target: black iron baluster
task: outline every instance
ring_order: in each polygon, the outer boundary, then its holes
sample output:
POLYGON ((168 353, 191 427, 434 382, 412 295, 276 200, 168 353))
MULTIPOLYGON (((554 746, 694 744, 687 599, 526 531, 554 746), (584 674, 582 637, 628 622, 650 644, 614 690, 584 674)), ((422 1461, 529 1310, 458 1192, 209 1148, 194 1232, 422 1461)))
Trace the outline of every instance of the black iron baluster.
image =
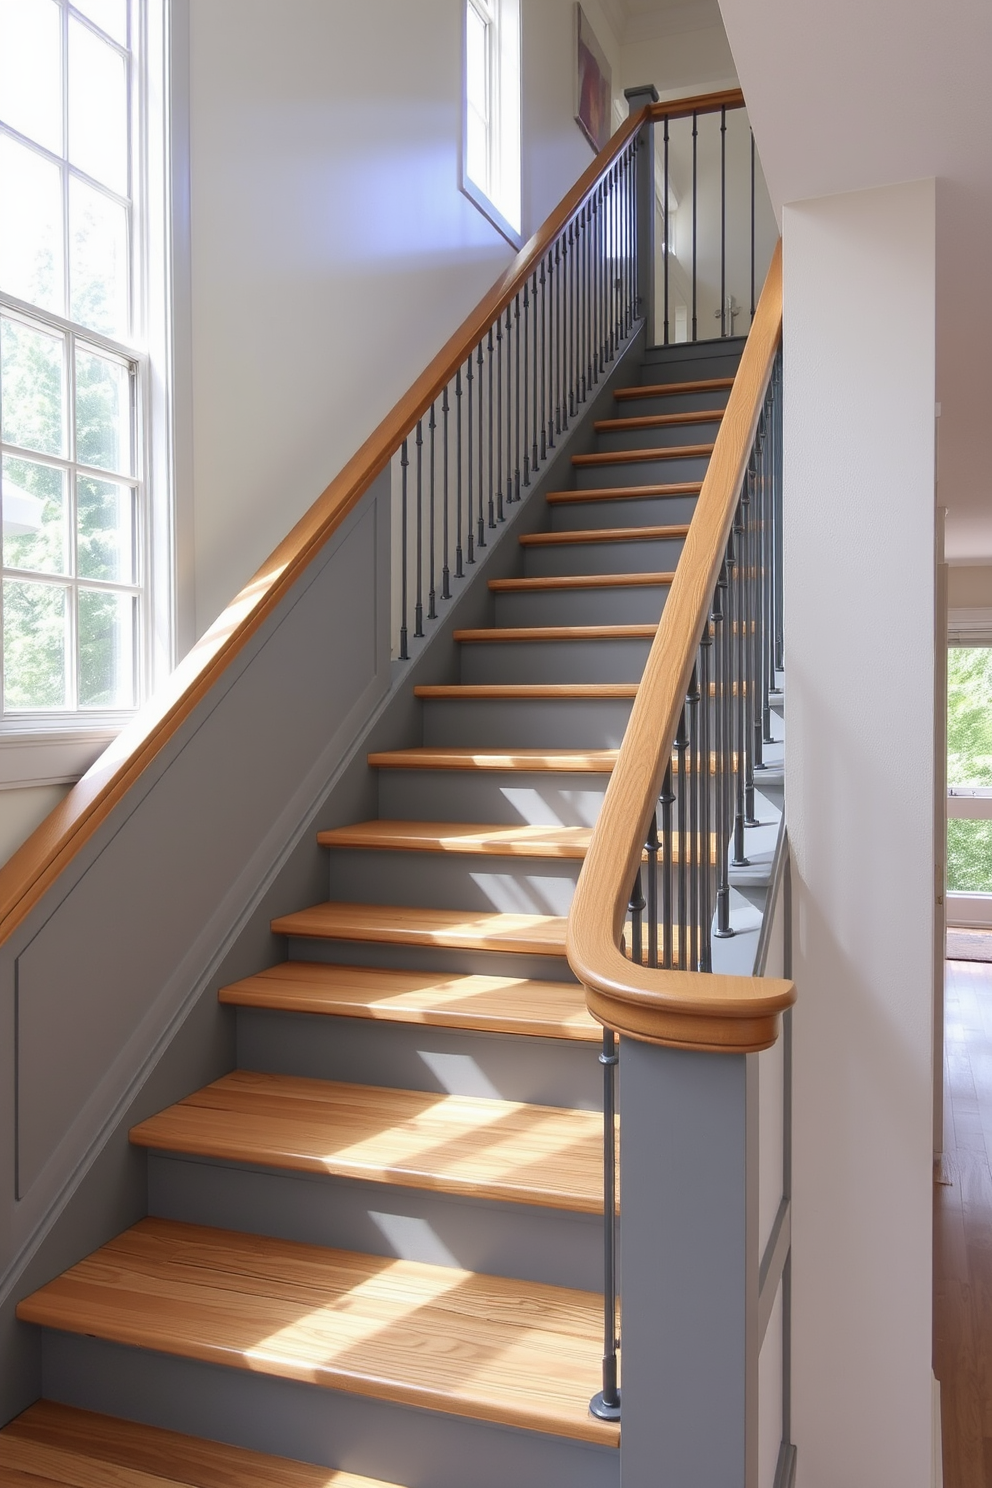
MULTIPOLYGON (((720 127, 721 145, 721 265, 720 334, 723 338, 728 334, 727 326, 726 267, 726 108, 722 106, 720 127)), ((733 328, 731 323, 731 333, 733 328)))
POLYGON ((664 316, 664 344, 668 345, 670 341, 669 324, 669 260, 671 245, 670 220, 669 157, 669 120, 667 115, 664 120, 663 135, 664 220, 663 274, 664 316))
POLYGON ((542 463, 547 455, 547 349, 548 344, 547 327, 547 299, 545 291, 546 281, 545 261, 542 257, 540 268, 541 306, 541 345, 540 368, 540 405, 541 411, 540 456, 542 463))
POLYGON ((698 132, 697 114, 693 111, 692 118, 692 242, 691 306, 692 342, 697 341, 697 194, 698 162, 697 139, 698 132))
POLYGON ((673 969, 673 933, 674 913, 673 890, 673 807, 677 799, 673 787, 673 773, 671 757, 668 762, 660 796, 661 818, 662 877, 661 887, 662 966, 667 969, 673 969))
MULTIPOLYGON (((515 333, 513 341, 514 365, 512 409, 514 425, 514 446, 513 501, 521 500, 521 452, 520 402, 521 390, 520 371, 521 359, 520 336, 520 292, 515 295, 513 310, 513 325, 515 333)), ((507 313, 507 335, 510 336, 510 310, 508 306, 507 313)))
POLYGON ((761 494, 761 558, 762 580, 762 737, 763 745, 773 743, 769 694, 774 684, 775 667, 773 518, 772 507, 773 469, 774 465, 776 406, 774 396, 774 373, 767 403, 770 424, 769 437, 766 442, 761 494))
POLYGON ((752 735, 751 772, 750 824, 754 826, 754 781, 756 772, 764 769, 763 751, 765 686, 764 665, 765 607, 763 577, 763 541, 762 498, 768 439, 767 396, 759 425, 750 495, 748 544, 750 557, 749 570, 751 621, 748 634, 749 665, 752 687, 749 710, 752 735))
POLYGON ((699 922, 701 905, 700 876, 708 867, 700 832, 700 790, 699 729, 700 697, 697 668, 694 666, 686 696, 687 775, 683 785, 683 800, 688 800, 689 854, 688 872, 689 898, 687 913, 688 931, 685 965, 688 970, 698 971, 699 955, 699 922))
POLYGON ((523 422, 523 485, 530 486, 530 480, 529 409, 529 361, 530 315, 529 281, 525 281, 523 296, 523 373, 522 396, 523 422))
POLYGON ((405 660, 409 658, 407 617, 408 613, 408 469, 409 463, 407 438, 404 438, 401 448, 401 553, 400 561, 401 575, 401 618, 399 658, 405 660))
POLYGON ((750 135, 750 322, 753 323, 755 311, 755 163, 755 143, 752 129, 750 135))
POLYGON ((418 420, 416 428, 416 599, 414 610, 415 624, 414 637, 418 638, 423 636, 423 606, 422 599, 423 577, 423 445, 422 420, 418 420))
POLYGON ((716 804, 717 899, 717 924, 714 933, 717 938, 728 938, 734 934, 730 920, 730 900, 728 855, 730 822, 729 811, 730 774, 733 768, 729 689, 730 663, 729 633, 732 622, 729 594, 732 559, 732 539, 714 591, 712 615, 714 638, 714 699, 715 769, 714 796, 716 804))
POLYGON ((643 890, 642 875, 640 867, 636 875, 628 906, 631 919, 631 958, 637 965, 643 965, 643 913, 646 903, 643 890))
POLYGON ((711 806, 713 785, 713 771, 711 755, 711 724, 714 708, 711 696, 712 622, 708 616, 702 632, 698 654, 699 688, 702 700, 699 735, 700 765, 700 833, 704 856, 701 865, 700 943, 699 970, 706 973, 712 970, 711 934, 713 913, 712 894, 713 875, 711 806))
MULTIPOLYGON (((741 496, 743 565, 742 592, 742 608, 744 620, 744 634, 742 638, 742 673, 744 680, 743 714, 746 755, 744 782, 744 826, 756 826, 754 773, 755 765, 755 748, 760 749, 760 719, 756 738, 755 679, 754 672, 756 609, 754 602, 754 496, 756 485, 758 454, 761 436, 759 432, 748 465, 741 496)), ((763 413, 759 418, 759 431, 763 421, 763 413)))
POLYGON ((442 401, 443 476, 443 553, 442 576, 442 598, 446 600, 451 598, 450 581, 450 564, 449 477, 449 394, 447 384, 443 390, 442 401))
POLYGON ((646 846, 647 857, 645 871, 647 879, 646 899, 647 903, 647 965, 652 968, 657 968, 659 963, 658 872, 659 835, 656 810, 650 818, 646 846))
POLYGON ((550 449, 555 447, 555 435, 561 433, 560 378, 560 272, 559 243, 557 239, 548 253, 549 345, 549 374, 548 444, 550 449))
POLYGON ((463 507, 462 503, 463 493, 462 444, 462 398, 461 367, 456 373, 455 387, 456 409, 456 578, 464 578, 463 561, 463 507))
POLYGON ((428 500, 429 522, 429 544, 428 619, 437 619, 436 602, 436 490, 435 447, 436 427, 435 406, 432 402, 428 421, 429 443, 429 496, 428 500))
POLYGON ((688 969, 687 942, 688 917, 689 795, 687 776, 687 755, 689 743, 686 710, 683 706, 674 743, 676 760, 678 834, 677 891, 678 910, 676 948, 676 966, 680 969, 688 969))
MULTIPOLYGON (((773 489, 772 496, 772 517, 774 530, 775 578, 775 667, 778 672, 784 668, 784 633, 783 526, 782 434, 783 424, 782 353, 779 349, 773 373, 776 404, 773 489)), ((777 685, 777 678, 773 678, 773 687, 777 685)))
POLYGON ((744 607, 743 574, 746 555, 743 540, 742 501, 739 497, 733 527, 735 562, 731 583, 732 609, 731 647, 733 659, 733 674, 731 695, 736 766, 734 777, 734 818, 732 867, 748 866, 748 861, 745 851, 745 785, 750 751, 746 727, 744 659, 744 607))
MULTIPOLYGON (((493 425, 493 332, 491 327, 488 334, 487 360, 488 382, 488 396, 486 401, 488 425, 487 454, 488 458, 488 498, 487 503, 489 528, 494 529, 496 525, 494 495, 494 448, 493 425)), ((482 392, 482 383, 480 378, 480 404, 482 392)))
POLYGON ((618 1059, 616 1034, 604 1027, 602 1051, 599 1058, 603 1071, 604 1142, 603 1159, 604 1185, 604 1350, 602 1366, 603 1388, 590 1401, 590 1411, 600 1419, 615 1420, 620 1418, 620 1393, 618 1387, 617 1272, 616 1161, 616 1078, 618 1059))
MULTIPOLYGON (((495 430, 496 460, 496 515, 498 521, 504 521, 503 466, 503 441, 504 433, 503 416, 503 370, 502 347, 502 319, 498 316, 496 324, 496 407, 495 430)), ((492 353, 490 347, 490 427, 492 440, 493 413, 491 388, 493 375, 492 362, 492 353)), ((490 526, 495 525, 490 510, 490 526)))
POLYGON ((466 495, 467 562, 472 565, 475 561, 474 548, 473 472, 474 467, 473 454, 473 357, 470 351, 467 361, 467 450, 466 473, 466 495))
MULTIPOLYGON (((478 463, 477 548, 486 547, 484 508, 485 494, 484 488, 485 482, 486 444, 484 437, 484 379, 483 375, 484 359, 483 343, 480 341, 477 348, 477 360, 478 463)), ((491 476, 491 460, 492 448, 491 437, 488 446, 491 476)), ((491 505, 492 496, 491 480, 489 497, 491 505)))
POLYGON ((574 378, 575 317, 574 280, 575 237, 574 220, 568 224, 567 235, 565 239, 566 269, 565 287, 566 291, 566 371, 565 375, 566 387, 565 407, 566 425, 569 419, 574 419, 576 412, 576 394, 574 378))

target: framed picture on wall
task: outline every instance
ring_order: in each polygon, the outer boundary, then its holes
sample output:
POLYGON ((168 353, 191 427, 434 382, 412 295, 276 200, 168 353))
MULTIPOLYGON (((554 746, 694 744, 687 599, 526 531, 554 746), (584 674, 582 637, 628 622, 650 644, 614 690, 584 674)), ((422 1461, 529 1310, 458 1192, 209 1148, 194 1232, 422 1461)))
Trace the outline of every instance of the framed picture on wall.
POLYGON ((575 3, 576 77, 576 107, 575 118, 596 154, 606 145, 611 133, 612 77, 610 66, 583 10, 581 4, 575 3))

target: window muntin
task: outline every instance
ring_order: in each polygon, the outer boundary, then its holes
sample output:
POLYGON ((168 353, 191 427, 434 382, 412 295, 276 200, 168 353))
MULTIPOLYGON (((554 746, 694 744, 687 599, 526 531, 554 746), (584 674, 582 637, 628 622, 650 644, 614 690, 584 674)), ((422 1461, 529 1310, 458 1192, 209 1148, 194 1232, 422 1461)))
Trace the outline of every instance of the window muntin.
POLYGON ((0 510, 2 517, 0 704, 6 723, 22 727, 35 715, 115 713, 135 708, 142 692, 145 571, 145 461, 141 413, 146 362, 134 344, 132 57, 129 0, 0 0, 0 253, 0 510))
POLYGON ((947 886, 950 893, 992 893, 992 647, 953 647, 948 650, 947 774, 949 798, 954 802, 947 824, 947 886))

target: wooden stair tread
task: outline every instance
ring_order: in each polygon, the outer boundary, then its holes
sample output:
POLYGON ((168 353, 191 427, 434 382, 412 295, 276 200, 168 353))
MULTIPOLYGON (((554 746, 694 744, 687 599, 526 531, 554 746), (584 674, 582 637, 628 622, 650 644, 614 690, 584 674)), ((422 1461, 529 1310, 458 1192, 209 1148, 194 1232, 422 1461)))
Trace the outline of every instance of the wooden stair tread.
POLYGON ((577 983, 482 975, 443 975, 436 973, 293 961, 274 966, 219 990, 219 1000, 225 1004, 313 1014, 352 1017, 536 1037, 566 1038, 598 1043, 602 1029, 586 1010, 584 991, 577 983))
POLYGON ((520 545, 537 547, 606 542, 617 542, 661 540, 676 540, 687 536, 690 526, 686 523, 653 526, 625 527, 606 529, 587 529, 575 531, 558 531, 542 532, 520 536, 520 545))
POLYGON ((602 1213, 602 1117, 599 1113, 484 1098, 459 1096, 237 1070, 134 1127, 129 1136, 135 1146, 469 1196, 480 1199, 537 1205, 585 1213, 602 1213))
POLYGON ((614 391, 614 397, 619 401, 636 399, 642 397, 689 393, 732 388, 734 380, 732 376, 712 379, 640 386, 636 385, 614 391))
POLYGON ((426 851, 525 857, 583 859, 587 850, 592 828, 579 826, 535 826, 523 824, 511 826, 480 824, 383 819, 379 818, 319 832, 317 839, 322 846, 343 848, 426 851))
POLYGON ((602 1301, 596 1294, 434 1266, 147 1218, 17 1305, 21 1321, 401 1403, 602 1444, 617 1444, 618 1425, 599 1422, 589 1413, 588 1401, 598 1384, 602 1301))
POLYGON ((521 684, 441 684, 419 685, 414 688, 415 696, 426 699, 535 699, 567 700, 576 699, 612 700, 635 698, 638 684, 626 683, 521 684))
POLYGON ((363 1476, 256 1452, 41 1400, 0 1431, 0 1482, 36 1488, 55 1483, 61 1488, 273 1488, 398 1488, 363 1476))
POLYGON ((459 747, 416 746, 411 748, 370 753, 367 757, 369 765, 377 768, 479 770, 575 773, 610 773, 615 765, 618 751, 614 749, 575 751, 530 749, 508 750, 490 750, 459 747))
POLYGON ((572 455, 572 465, 578 467, 586 467, 622 463, 639 462, 679 458, 708 457, 713 453, 714 443, 677 446, 667 446, 618 451, 594 452, 572 455))
POLYGON ((570 504, 580 502, 592 502, 698 494, 703 486, 701 481, 660 483, 631 486, 590 489, 571 489, 547 493, 545 500, 550 504, 570 504))
POLYGON ((653 640, 658 628, 656 624, 618 624, 614 625, 571 626, 497 627, 457 630, 453 632, 453 639, 460 643, 595 640, 601 639, 612 640, 653 640))
POLYGON ((271 923, 272 932, 289 936, 499 951, 564 956, 566 921, 565 917, 378 905, 332 901, 276 918, 271 923))
POLYGON ((488 580, 488 586, 491 592, 523 592, 544 590, 619 587, 670 586, 674 579, 674 572, 643 572, 638 573, 572 575, 544 577, 513 577, 488 580))
POLYGON ((656 414, 611 418, 596 420, 594 426, 597 433, 621 432, 632 430, 656 427, 667 427, 689 424, 716 422, 722 421, 725 410, 718 408, 680 413, 656 414))

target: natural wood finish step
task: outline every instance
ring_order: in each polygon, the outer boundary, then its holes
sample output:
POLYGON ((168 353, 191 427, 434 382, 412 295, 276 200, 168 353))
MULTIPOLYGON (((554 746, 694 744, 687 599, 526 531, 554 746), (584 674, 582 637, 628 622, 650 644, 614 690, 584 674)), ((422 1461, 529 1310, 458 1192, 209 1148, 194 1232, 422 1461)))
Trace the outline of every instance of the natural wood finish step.
POLYGON ((734 377, 723 377, 707 380, 657 384, 645 386, 634 386, 616 390, 614 396, 617 401, 633 400, 644 397, 659 396, 727 389, 733 387, 734 377))
POLYGON ((507 1101, 372 1086, 238 1070, 205 1087, 133 1128, 129 1136, 133 1144, 151 1149, 402 1186, 422 1190, 589 1213, 602 1213, 602 1117, 600 1113, 507 1101))
POLYGON ((48 1401, 39 1401, 0 1432, 0 1480, 13 1488, 43 1488, 48 1485, 70 1488, 399 1488, 363 1476, 265 1454, 73 1408, 48 1401))
POLYGON ((326 847, 445 852, 499 856, 581 860, 585 855, 592 829, 588 827, 564 826, 499 825, 376 819, 319 832, 317 842, 326 847))
POLYGON ((272 932, 290 936, 375 943, 418 945, 543 955, 564 956, 566 921, 565 917, 394 906, 331 901, 276 918, 271 923, 272 932))
POLYGON ((587 1403, 597 1387, 601 1353, 601 1300, 596 1294, 458 1270, 147 1218, 20 1303, 16 1315, 25 1322, 396 1402, 602 1444, 618 1443, 619 1426, 600 1422, 590 1414, 587 1403))
POLYGON ((578 467, 588 467, 624 463, 641 462, 680 458, 708 457, 713 454, 714 443, 692 445, 655 447, 606 452, 594 452, 572 456, 572 465, 578 467))
POLYGON ((543 577, 519 577, 492 579, 487 582, 491 592, 524 592, 544 590, 565 590, 589 588, 640 587, 668 587, 674 580, 674 572, 643 572, 637 573, 574 575, 543 577))
POLYGON ((366 757, 370 766, 380 768, 540 772, 559 773, 610 773, 615 765, 618 751, 614 749, 577 751, 529 749, 511 750, 490 750, 459 747, 440 747, 418 746, 412 748, 371 753, 366 757))
POLYGON ((637 697, 637 683, 576 683, 572 684, 451 684, 419 685, 414 688, 414 695, 423 699, 480 700, 583 700, 622 700, 637 697))
POLYGON ((505 976, 455 975, 448 977, 434 973, 292 961, 265 970, 221 989, 218 1000, 230 1005, 313 1014, 371 1019, 393 1023, 410 1023, 496 1033, 599 1042, 602 1030, 586 1009, 583 989, 573 982, 544 981, 505 976))
POLYGON ((630 624, 625 625, 573 626, 549 626, 465 629, 453 631, 453 639, 461 643, 604 640, 653 640, 658 628, 656 624, 630 624))
POLYGON ((723 417, 724 409, 714 409, 672 414, 653 414, 595 420, 594 427, 597 433, 620 433, 630 430, 714 422, 719 422, 723 417))
POLYGON ((589 489, 573 489, 551 492, 546 495, 547 502, 551 505, 675 496, 680 495, 698 495, 702 486, 702 481, 659 483, 632 486, 589 489))
POLYGON ((685 538, 689 530, 689 524, 671 524, 665 525, 600 529, 587 529, 575 531, 551 531, 524 535, 519 538, 520 545, 527 547, 539 547, 597 543, 661 540, 676 540, 685 538))

